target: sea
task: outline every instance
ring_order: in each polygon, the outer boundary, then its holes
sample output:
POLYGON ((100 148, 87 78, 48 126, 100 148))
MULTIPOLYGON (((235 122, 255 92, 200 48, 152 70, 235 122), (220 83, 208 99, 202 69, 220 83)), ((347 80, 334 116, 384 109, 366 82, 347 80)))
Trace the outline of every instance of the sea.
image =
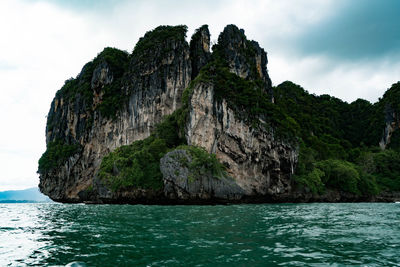
POLYGON ((0 266, 400 266, 400 203, 344 203, 330 204, 326 203, 304 204, 263 204, 196 206, 94 205, 46 203, 0 204, 0 266))

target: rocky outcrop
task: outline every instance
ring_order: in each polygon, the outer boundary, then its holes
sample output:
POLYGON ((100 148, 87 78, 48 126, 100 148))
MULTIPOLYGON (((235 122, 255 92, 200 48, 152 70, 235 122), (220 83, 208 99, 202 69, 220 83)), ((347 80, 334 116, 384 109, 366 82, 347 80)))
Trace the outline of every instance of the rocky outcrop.
POLYGON ((390 104, 386 104, 385 107, 384 112, 384 116, 385 126, 383 132, 381 141, 379 143, 380 149, 384 149, 390 144, 393 133, 399 128, 400 128, 400 119, 398 115, 395 111, 390 104))
POLYGON ((190 55, 192 67, 192 79, 195 79, 199 73, 201 68, 206 65, 209 61, 211 56, 210 49, 210 35, 209 30, 207 25, 203 25, 203 26, 196 30, 196 31, 192 37, 190 44, 190 55))
MULTIPOLYGON (((189 47, 184 38, 184 31, 182 36, 167 38, 160 43, 149 47, 141 52, 141 56, 133 57, 128 68, 123 75, 121 89, 118 93, 123 94, 124 101, 115 107, 120 112, 113 118, 106 117, 95 107, 103 101, 104 87, 113 81, 113 71, 108 65, 106 56, 104 60, 101 54, 97 57, 101 59, 99 64, 89 69, 85 66, 75 82, 77 86, 84 83, 83 76, 90 76, 90 88, 93 99, 93 108, 81 92, 73 98, 66 99, 66 95, 58 94, 53 101, 49 113, 51 121, 51 130, 47 126, 46 137, 47 143, 57 140, 63 140, 67 143, 78 143, 82 145, 82 151, 69 159, 57 168, 45 173, 41 173, 39 186, 42 192, 57 201, 74 202, 81 201, 78 193, 93 185, 93 181, 100 165, 103 157, 119 146, 126 145, 149 136, 154 126, 161 121, 163 117, 170 114, 181 106, 181 94, 190 81, 191 73, 191 67, 189 57, 189 47)), ((146 41, 146 37, 141 41, 146 41)))
POLYGON ((218 49, 220 56, 227 60, 231 72, 245 79, 250 79, 254 80, 261 79, 264 83, 266 92, 272 97, 272 83, 268 74, 267 67, 268 60, 266 52, 259 45, 256 41, 251 41, 247 40, 243 29, 240 29, 234 25, 228 25, 220 35, 218 39, 217 49, 218 49))
POLYGON ((273 128, 264 126, 263 116, 259 116, 260 127, 255 127, 231 109, 226 99, 215 98, 214 83, 201 81, 192 85, 188 102, 185 106, 186 118, 183 137, 188 145, 200 146, 210 153, 215 153, 220 162, 226 166, 229 177, 216 178, 210 173, 197 177, 191 182, 191 169, 181 164, 175 157, 184 157, 189 163, 192 157, 184 150, 175 150, 162 157, 160 164, 164 185, 163 189, 123 188, 112 190, 99 179, 98 172, 103 158, 117 148, 147 138, 162 119, 181 108, 183 92, 204 66, 212 60, 223 59, 228 65, 229 71, 248 81, 257 81, 272 100, 272 88, 267 69, 267 55, 257 42, 247 40, 243 31, 232 25, 228 25, 220 36, 214 52, 210 54, 210 36, 207 25, 196 30, 189 45, 185 40, 186 28, 182 26, 160 26, 140 39, 131 55, 111 49, 105 50, 84 67, 76 79, 72 79, 58 92, 51 105, 46 132, 47 144, 60 140, 67 145, 79 145, 80 149, 64 160, 58 159, 57 166, 46 170, 40 170, 40 190, 55 201, 67 202, 126 203, 161 203, 193 201, 239 201, 243 199, 278 199, 292 192, 292 177, 297 162, 298 152, 295 144, 276 138, 273 128))
POLYGON ((205 148, 208 152, 216 154, 218 159, 228 168, 230 174, 241 188, 245 191, 246 195, 252 196, 261 195, 275 195, 286 194, 291 191, 291 176, 294 172, 297 161, 297 151, 295 147, 286 142, 280 141, 275 138, 272 132, 266 129, 256 129, 238 119, 234 111, 229 108, 226 101, 219 102, 214 99, 214 93, 212 85, 208 85, 200 83, 195 86, 190 102, 190 110, 186 133, 187 143, 191 145, 199 146, 205 148))
POLYGON ((192 162, 192 158, 186 150, 178 149, 166 154, 161 160, 160 168, 163 175, 164 189, 164 194, 167 199, 173 200, 196 201, 236 201, 241 199, 245 194, 244 190, 230 177, 214 177, 209 169, 205 174, 200 176, 192 170, 189 167, 192 162))
MULTIPOLYGON (((291 192, 291 177, 294 173, 298 153, 296 146, 287 141, 276 139, 273 129, 263 126, 263 116, 258 117, 258 128, 242 119, 246 117, 243 113, 240 119, 238 113, 231 109, 226 99, 219 100, 215 96, 215 84, 208 82, 195 83, 189 102, 189 116, 186 129, 187 144, 205 148, 210 153, 215 153, 217 157, 228 169, 230 175, 234 177, 235 181, 244 191, 246 196, 272 196, 277 197, 291 192)), ((228 25, 218 38, 219 42, 216 49, 219 56, 228 63, 231 72, 247 80, 264 80, 264 90, 270 91, 271 84, 266 68, 266 53, 260 48, 256 42, 248 41, 244 35, 244 31, 233 25, 228 25)))

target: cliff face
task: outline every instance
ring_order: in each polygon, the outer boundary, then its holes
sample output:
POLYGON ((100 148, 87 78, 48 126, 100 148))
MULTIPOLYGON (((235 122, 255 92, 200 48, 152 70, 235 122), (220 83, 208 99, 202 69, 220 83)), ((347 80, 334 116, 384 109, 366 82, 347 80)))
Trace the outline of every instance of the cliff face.
MULTIPOLYGON (((230 72, 247 82, 257 81, 266 99, 272 99, 272 86, 266 67, 267 61, 266 53, 256 42, 247 40, 243 31, 230 24, 221 35, 212 55, 210 51, 210 36, 207 26, 200 27, 193 36, 189 46, 185 39, 186 26, 171 27, 161 26, 150 32, 140 39, 131 55, 115 49, 107 48, 83 68, 77 79, 70 79, 56 95, 51 105, 46 132, 47 150, 39 162, 40 190, 55 201, 68 202, 92 201, 97 202, 156 202, 191 199, 199 201, 203 199, 236 200, 246 197, 278 197, 292 192, 291 179, 297 160, 296 146, 276 138, 273 127, 263 125, 257 128, 244 118, 237 113, 224 98, 216 97, 215 84, 209 81, 195 81, 201 71, 210 61, 224 60, 230 72), (161 159, 164 188, 123 187, 113 190, 99 177, 98 173, 104 157, 119 147, 133 144, 137 140, 148 138, 165 116, 182 109, 182 97, 184 90, 189 87, 190 91, 188 102, 184 103, 185 117, 183 138, 189 146, 198 146, 215 155, 226 168, 229 179, 217 180, 206 174, 196 178, 193 184, 188 180, 187 169, 178 162, 166 159, 168 154, 161 159), (171 170, 182 168, 179 176, 171 170)), ((114 175, 119 173, 117 161, 114 165, 114 175)), ((262 124, 264 115, 255 117, 262 124)))
MULTIPOLYGON (((107 58, 100 54, 95 62, 100 61, 94 68, 93 72, 88 74, 88 70, 84 68, 77 78, 81 83, 82 76, 87 75, 91 76, 90 88, 93 99, 93 106, 89 106, 80 95, 73 101, 68 101, 62 96, 56 96, 52 103, 49 116, 52 120, 53 129, 46 129, 46 139, 48 144, 56 140, 62 140, 68 143, 78 143, 83 147, 59 166, 41 174, 40 179, 40 188, 42 192, 57 201, 80 201, 79 193, 93 184, 93 180, 104 156, 120 146, 129 144, 136 140, 147 138, 155 124, 159 123, 164 116, 170 114, 181 105, 181 94, 190 81, 191 69, 189 58, 189 48, 184 38, 185 31, 179 36, 169 36, 160 44, 156 44, 143 48, 139 57, 133 56, 121 78, 121 82, 116 85, 121 87, 116 93, 122 95, 123 100, 115 108, 120 109, 115 117, 110 118, 103 115, 97 107, 102 101, 105 93, 103 88, 113 82, 115 75, 107 62, 107 58)), ((151 41, 151 36, 144 36, 142 42, 151 41)))
POLYGON ((384 120, 385 124, 383 132, 381 142, 380 140, 379 145, 381 149, 385 149, 391 142, 391 140, 392 136, 397 129, 400 128, 400 119, 397 113, 394 109, 390 104, 386 104, 385 106, 384 113, 384 120))
POLYGON ((272 97, 272 84, 266 67, 268 62, 266 52, 259 45, 256 41, 249 41, 244 34, 244 30, 240 29, 233 25, 228 25, 220 35, 218 41, 216 49, 218 50, 218 54, 228 62, 229 70, 240 77, 245 79, 249 79, 253 80, 260 79, 263 81, 266 92, 272 97))
POLYGON ((212 85, 199 84, 193 89, 193 94, 190 100, 190 112, 186 132, 187 144, 198 146, 205 148, 210 153, 215 153, 218 159, 226 166, 230 175, 235 178, 236 183, 242 188, 247 196, 267 195, 277 197, 282 194, 288 194, 291 190, 291 177, 294 173, 294 169, 297 161, 297 150, 291 144, 277 140, 271 132, 264 129, 255 129, 238 118, 233 110, 229 108, 226 100, 218 101, 214 98, 214 89, 212 85))
POLYGON ((380 149, 393 148, 398 149, 400 144, 399 137, 399 132, 397 131, 400 127, 400 105, 399 101, 400 97, 400 82, 394 84, 388 89, 378 103, 379 107, 379 111, 383 116, 383 132, 382 137, 379 143, 380 149))

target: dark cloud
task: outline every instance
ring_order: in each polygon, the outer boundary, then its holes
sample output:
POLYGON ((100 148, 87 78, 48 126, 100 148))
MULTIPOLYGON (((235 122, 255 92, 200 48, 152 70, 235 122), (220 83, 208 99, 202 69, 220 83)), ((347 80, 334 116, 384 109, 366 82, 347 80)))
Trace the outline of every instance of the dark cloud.
POLYGON ((340 7, 334 11, 334 15, 330 16, 319 24, 307 29, 297 42, 297 48, 301 53, 312 54, 325 54, 330 57, 336 57, 349 60, 366 59, 373 59, 394 54, 400 55, 400 0, 351 0, 353 1, 340 2, 340 7))

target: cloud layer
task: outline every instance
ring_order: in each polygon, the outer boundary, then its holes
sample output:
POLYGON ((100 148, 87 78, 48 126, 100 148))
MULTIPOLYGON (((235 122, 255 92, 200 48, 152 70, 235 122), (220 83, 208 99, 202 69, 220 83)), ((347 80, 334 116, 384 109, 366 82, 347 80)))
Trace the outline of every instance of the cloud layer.
POLYGON ((376 1, 354 0, 352 1, 342 2, 336 12, 320 23, 312 26, 301 36, 297 42, 297 48, 301 51, 308 54, 325 54, 334 57, 338 60, 350 61, 362 59, 378 59, 382 57, 396 55, 400 55, 400 37, 399 24, 400 1, 394 0, 376 1))

